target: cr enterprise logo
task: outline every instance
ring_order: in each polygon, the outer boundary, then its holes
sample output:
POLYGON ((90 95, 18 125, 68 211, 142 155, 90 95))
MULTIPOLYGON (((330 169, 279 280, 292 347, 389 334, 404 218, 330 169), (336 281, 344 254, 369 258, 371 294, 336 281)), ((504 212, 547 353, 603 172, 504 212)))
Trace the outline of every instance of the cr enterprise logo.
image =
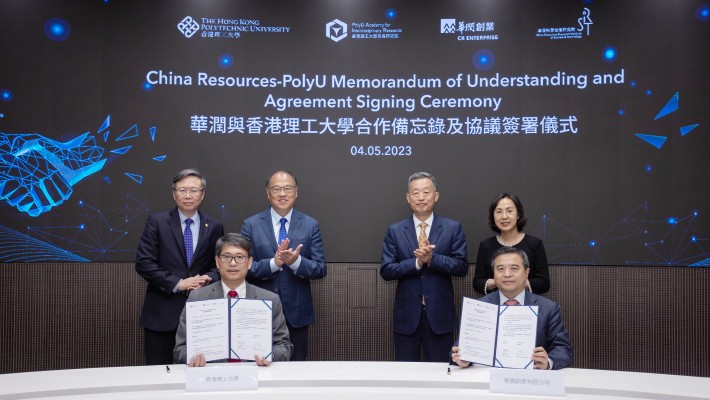
POLYGON ((456 33, 456 20, 454 19, 441 19, 440 22, 440 33, 456 33))
POLYGON ((181 21, 177 25, 178 30, 182 33, 188 38, 194 35, 199 29, 199 25, 191 16, 187 16, 181 21))
POLYGON ((343 22, 337 19, 336 19, 326 24, 326 37, 327 37, 336 42, 337 42, 347 37, 348 32, 347 25, 343 22))

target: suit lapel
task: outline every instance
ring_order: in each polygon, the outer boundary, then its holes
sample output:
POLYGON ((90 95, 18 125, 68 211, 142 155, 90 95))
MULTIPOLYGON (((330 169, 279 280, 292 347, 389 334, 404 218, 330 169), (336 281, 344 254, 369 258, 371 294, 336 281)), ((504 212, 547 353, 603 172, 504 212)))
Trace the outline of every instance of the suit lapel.
POLYGON ((204 250, 203 247, 209 235, 208 234, 211 228, 210 223, 205 215, 198 211, 200 222, 198 240, 193 257, 193 259, 198 258, 204 250))
POLYGON ((169 214, 168 220, 168 224, 173 234, 176 243, 179 248, 185 267, 188 268, 187 264, 186 253, 184 243, 184 238, 181 225, 180 219, 177 208, 174 208, 169 214))
POLYGON ((526 290, 525 293, 525 305, 537 305, 537 299, 534 297, 533 297, 531 293, 526 290))
POLYGON ((440 235, 443 230, 441 220, 434 214, 430 231, 428 239, 430 244, 436 244, 440 235))
POLYGON ((498 305, 500 305, 501 304, 500 299, 500 291, 495 291, 491 296, 493 300, 493 304, 498 305))
POLYGON ((299 212, 293 208, 291 216, 291 221, 289 221, 289 226, 288 233, 287 237, 291 240, 290 247, 294 248, 299 244, 293 242, 293 238, 302 237, 306 235, 301 235, 300 231, 304 228, 303 219, 303 215, 299 212))
POLYGON ((253 286, 248 283, 246 283, 246 293, 245 298, 250 299, 256 299, 256 294, 254 288, 253 290, 253 286))
POLYGON ((218 299, 226 297, 224 295, 222 283, 218 281, 218 282, 215 283, 211 285, 211 290, 212 289, 208 296, 208 299, 218 299))
POLYGON ((262 229, 265 236, 269 241, 274 252, 275 253, 277 249, 276 238, 274 235, 274 230, 271 215, 270 208, 261 214, 260 219, 261 219, 260 224, 262 229))
POLYGON ((416 235, 416 230, 414 224, 413 217, 410 216, 403 226, 402 230, 403 234, 406 238, 412 250, 418 249, 418 241, 416 235))

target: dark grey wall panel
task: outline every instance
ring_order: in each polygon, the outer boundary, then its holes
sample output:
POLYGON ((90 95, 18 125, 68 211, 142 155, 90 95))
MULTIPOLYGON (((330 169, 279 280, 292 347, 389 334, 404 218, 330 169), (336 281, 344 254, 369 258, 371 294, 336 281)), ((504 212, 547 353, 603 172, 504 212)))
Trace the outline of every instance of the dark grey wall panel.
MULTIPOLYGON (((575 367, 702 376, 710 376, 710 271, 706 268, 610 266, 551 266, 552 289, 546 296, 560 303, 575 351, 575 367)), ((58 369, 139 365, 143 363, 142 332, 138 325, 145 285, 128 262, 100 263, 0 263, 0 280, 6 287, 0 291, 0 373, 58 369)), ((329 264, 329 274, 322 280, 312 282, 318 321, 311 327, 310 360, 393 361, 392 320, 395 282, 386 282, 380 278, 377 264, 329 264)), ((469 277, 453 279, 458 296, 474 296, 469 277)))

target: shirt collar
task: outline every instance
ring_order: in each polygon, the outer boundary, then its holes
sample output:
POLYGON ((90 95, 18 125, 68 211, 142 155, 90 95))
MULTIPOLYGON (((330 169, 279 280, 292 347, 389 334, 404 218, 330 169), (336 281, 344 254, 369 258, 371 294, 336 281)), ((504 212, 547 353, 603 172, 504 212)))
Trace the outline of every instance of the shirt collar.
MULTIPOLYGON (((270 208, 270 211, 273 225, 280 225, 280 220, 282 217, 272 208, 270 208)), ((291 222, 292 212, 293 214, 293 208, 282 218, 286 218, 289 223, 291 222)))
POLYGON ((412 215, 413 220, 415 227, 419 227, 421 222, 425 222, 427 225, 427 227, 431 227, 433 222, 434 216, 433 212, 425 221, 421 221, 414 215, 412 215))
MULTIPOLYGON (((195 226, 199 226, 200 220, 199 212, 196 212, 194 216, 190 218, 193 222, 195 226)), ((187 218, 179 209, 178 211, 181 224, 182 226, 187 218)))
MULTIPOLYGON (((526 291, 524 290, 523 290, 515 296, 514 299, 517 300, 520 305, 524 305, 526 291)), ((500 305, 503 305, 505 301, 510 300, 505 296, 499 292, 499 301, 500 305)))
MULTIPOLYGON (((246 298, 246 280, 235 289, 233 290, 236 290, 239 298, 246 298)), ((224 282, 225 281, 220 281, 222 285, 223 291, 223 295, 226 299, 228 296, 228 292, 232 289, 227 286, 224 282)))

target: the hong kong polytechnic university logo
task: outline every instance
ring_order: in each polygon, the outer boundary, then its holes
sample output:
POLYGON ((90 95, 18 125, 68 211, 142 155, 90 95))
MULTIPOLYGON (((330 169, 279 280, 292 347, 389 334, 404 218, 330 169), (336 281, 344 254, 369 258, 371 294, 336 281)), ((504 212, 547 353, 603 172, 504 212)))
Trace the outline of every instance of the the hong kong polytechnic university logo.
POLYGON ((177 25, 178 30, 182 33, 188 38, 194 35, 199 29, 199 25, 191 16, 187 16, 181 21, 177 25))
POLYGON ((347 24, 337 19, 336 19, 326 24, 326 37, 327 37, 336 42, 337 42, 347 37, 348 33, 348 29, 347 24))

